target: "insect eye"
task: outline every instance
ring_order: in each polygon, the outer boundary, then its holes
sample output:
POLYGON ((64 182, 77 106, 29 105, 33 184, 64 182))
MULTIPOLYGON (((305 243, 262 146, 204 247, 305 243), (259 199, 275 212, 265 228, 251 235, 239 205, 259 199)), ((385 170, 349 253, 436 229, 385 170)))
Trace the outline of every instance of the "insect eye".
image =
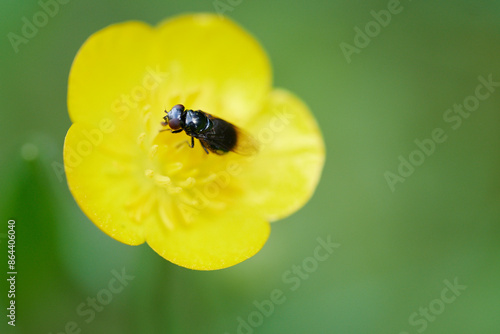
POLYGON ((169 127, 173 130, 177 130, 181 128, 180 120, 177 118, 173 118, 175 119, 170 119, 168 122, 169 127))
POLYGON ((164 118, 167 122, 169 126, 172 130, 177 130, 182 128, 183 120, 183 114, 185 113, 185 109, 183 105, 179 104, 178 104, 174 106, 173 106, 170 111, 168 111, 166 116, 164 118))
POLYGON ((171 111, 178 110, 180 112, 184 111, 185 109, 185 107, 181 104, 177 104, 173 106, 171 110, 171 111))

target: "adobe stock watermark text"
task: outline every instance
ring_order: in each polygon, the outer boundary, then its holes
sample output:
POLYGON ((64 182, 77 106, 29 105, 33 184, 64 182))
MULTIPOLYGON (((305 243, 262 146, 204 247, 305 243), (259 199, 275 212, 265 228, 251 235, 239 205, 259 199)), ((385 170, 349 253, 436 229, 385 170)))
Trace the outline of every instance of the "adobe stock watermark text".
MULTIPOLYGON (((430 156, 434 154, 438 146, 447 140, 450 129, 446 130, 440 127, 437 127, 430 131, 428 137, 421 139, 417 138, 413 141, 416 148, 407 154, 398 156, 398 166, 393 171, 389 170, 385 171, 384 176, 390 190, 394 192, 398 183, 403 183, 415 172, 417 167, 421 166, 430 156)), ((478 76, 478 83, 475 88, 473 94, 465 97, 461 103, 456 103, 451 107, 445 110, 442 115, 443 120, 451 130, 456 131, 462 126, 463 122, 476 112, 479 108, 482 102, 489 98, 496 90, 500 83, 493 80, 493 75, 489 73, 488 77, 478 76)))
MULTIPOLYGON (((288 294, 299 289, 304 281, 308 280, 313 273, 317 271, 321 263, 327 261, 340 244, 332 242, 330 235, 325 238, 320 237, 316 238, 317 244, 311 255, 303 259, 299 265, 295 264, 289 269, 283 272, 281 276, 281 280, 288 288, 283 290, 276 288, 271 291, 268 299, 253 301, 254 311, 250 312, 247 316, 238 316, 236 320, 237 325, 235 334, 250 334, 254 333, 256 328, 262 326, 266 319, 272 316, 278 306, 286 302, 288 294)), ((229 332, 224 333, 229 334, 229 332)))

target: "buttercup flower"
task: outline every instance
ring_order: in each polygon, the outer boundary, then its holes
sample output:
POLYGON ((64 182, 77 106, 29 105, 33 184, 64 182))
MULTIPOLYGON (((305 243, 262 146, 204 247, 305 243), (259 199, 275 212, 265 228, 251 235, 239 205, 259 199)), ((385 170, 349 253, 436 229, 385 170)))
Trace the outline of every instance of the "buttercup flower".
POLYGON ((68 110, 73 123, 68 131, 64 146, 64 163, 69 188, 79 206, 95 225, 111 237, 126 244, 137 245, 147 242, 159 255, 178 265, 199 270, 210 270, 230 267, 258 253, 270 234, 270 222, 288 216, 304 205, 315 191, 324 163, 324 143, 317 125, 307 107, 287 90, 271 88, 271 72, 268 60, 263 50, 251 36, 229 20, 207 14, 178 16, 154 27, 138 22, 128 22, 110 26, 92 35, 79 50, 70 71, 68 87, 68 110), (231 152, 221 155, 205 153, 197 139, 193 149, 187 145, 188 136, 184 133, 160 132, 165 111, 177 104, 184 104, 188 109, 201 110, 232 123, 251 135, 259 145, 258 153, 248 156, 231 152))

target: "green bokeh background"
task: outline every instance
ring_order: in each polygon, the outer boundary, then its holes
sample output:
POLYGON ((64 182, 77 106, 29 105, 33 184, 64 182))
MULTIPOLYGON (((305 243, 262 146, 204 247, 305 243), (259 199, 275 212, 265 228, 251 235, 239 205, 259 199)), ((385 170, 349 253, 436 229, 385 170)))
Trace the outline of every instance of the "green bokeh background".
MULTIPOLYGON (((215 12, 214 1, 70 1, 26 44, 21 44, 16 54, 7 37, 8 32, 21 33, 22 17, 30 18, 41 9, 36 1, 3 0, 0 6, 1 48, 0 86, 1 126, 0 208, 1 312, 0 333, 64 333, 68 323, 75 322, 82 333, 235 333, 498 333, 500 329, 500 176, 500 86, 455 130, 443 118, 445 111, 474 94, 480 75, 500 82, 500 1, 401 1, 402 11, 347 63, 339 44, 353 44, 356 26, 363 29, 373 18, 369 11, 387 9, 388 1, 233 1, 233 10, 225 13, 255 36, 269 53, 274 72, 274 85, 291 90, 309 105, 321 127, 327 147, 327 157, 322 179, 312 200, 296 214, 272 225, 271 237, 260 253, 235 267, 213 272, 190 271, 167 262, 145 245, 133 247, 119 243, 99 231, 82 213, 69 193, 64 177, 54 171, 52 163, 62 163, 62 144, 70 122, 66 107, 67 76, 74 56, 87 37, 111 23, 137 19, 153 24, 182 12, 215 12), (400 155, 407 159, 417 147, 414 141, 428 139, 435 128, 442 128, 447 138, 392 192, 383 173, 397 173, 400 155), (6 326, 7 219, 16 219, 17 293, 17 327, 6 326), (87 323, 75 310, 108 286, 114 271, 123 270, 135 278, 87 323), (320 238, 328 238, 341 245, 294 289, 281 277, 313 255, 320 238), (251 328, 238 328, 240 319, 259 321, 254 302, 261 303, 276 289, 281 290, 286 300, 262 317, 262 324, 251 328), (467 287, 451 304, 440 302, 445 280, 455 281, 467 287), (426 318, 418 313, 431 305, 436 313, 426 318), (416 311, 415 323, 408 319, 416 311)), ((194 47, 183 52, 201 52, 194 47)))

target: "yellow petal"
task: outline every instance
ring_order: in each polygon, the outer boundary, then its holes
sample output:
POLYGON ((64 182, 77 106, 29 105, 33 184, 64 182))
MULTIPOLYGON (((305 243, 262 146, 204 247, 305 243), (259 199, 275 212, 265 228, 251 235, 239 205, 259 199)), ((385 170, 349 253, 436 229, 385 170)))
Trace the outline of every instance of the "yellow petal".
POLYGON ((148 244, 159 254, 166 259, 178 265, 192 269, 201 270, 214 270, 229 267, 239 263, 253 256, 262 248, 268 237, 270 232, 269 224, 250 210, 236 207, 229 207, 223 211, 209 209, 198 212, 192 223, 177 225, 171 230, 158 224, 153 224, 148 232, 148 244))
POLYGON ((157 71, 152 56, 152 28, 141 22, 128 22, 110 26, 90 36, 80 49, 74 60, 70 73, 68 85, 68 106, 70 117, 73 122, 84 122, 88 124, 96 124, 104 117, 110 118, 123 117, 127 111, 137 109, 137 100, 144 101, 148 98, 142 95, 150 93, 148 89, 155 83, 150 81, 156 77, 151 72, 157 71))
POLYGON ((181 102, 189 108, 200 109, 242 126, 258 109, 270 90, 271 78, 270 64, 264 51, 253 37, 231 21, 212 14, 195 14, 179 16, 165 21, 155 28, 140 22, 128 22, 112 25, 92 35, 83 45, 76 56, 71 69, 68 86, 68 106, 70 117, 73 122, 79 121, 96 125, 104 118, 124 120, 131 124, 137 121, 137 113, 146 109, 152 112, 151 119, 159 123, 164 115, 164 111, 181 102))
POLYGON ((178 99, 165 102, 170 107, 177 103, 184 103, 186 107, 203 110, 231 122, 236 122, 241 126, 255 113, 270 90, 271 78, 271 71, 267 56, 264 51, 253 37, 231 21, 216 15, 204 14, 178 16, 164 22, 157 29, 157 42, 159 46, 157 54, 162 56, 157 61, 162 61, 159 66, 169 72, 169 79, 159 96, 172 96, 178 99))
POLYGON ((282 218, 294 212, 304 205, 311 197, 319 181, 325 160, 325 151, 323 139, 318 126, 306 105, 291 93, 278 88, 271 93, 269 99, 259 114, 254 117, 249 127, 261 146, 261 150, 250 165, 244 168, 241 177, 245 203, 261 213, 271 221, 282 218))
POLYGON ((234 198, 230 203, 223 190, 230 190, 229 186, 220 188, 221 194, 215 198, 223 208, 211 209, 212 202, 194 204, 190 207, 180 207, 177 194, 165 198, 164 189, 152 186, 147 186, 140 154, 135 151, 128 152, 119 146, 120 128, 99 135, 94 127, 76 123, 70 128, 66 137, 64 149, 64 158, 68 185, 76 201, 83 211, 102 231, 125 244, 138 245, 147 240, 149 245, 159 254, 170 261, 184 267, 201 270, 213 270, 228 267, 241 262, 257 253, 263 246, 270 232, 269 224, 257 213, 244 207, 240 207, 234 198), (189 224, 172 212, 192 210, 189 224), (173 209, 170 205, 178 206, 173 209))
POLYGON ((110 150, 107 144, 106 134, 101 137, 97 135, 94 128, 77 123, 72 125, 65 138, 64 155, 65 170, 69 188, 79 206, 89 219, 108 235, 126 244, 137 245, 145 241, 142 224, 138 221, 133 219, 135 213, 134 200, 140 200, 140 190, 133 177, 137 170, 136 166, 131 163, 133 156, 127 156, 125 152, 117 152, 110 150))

